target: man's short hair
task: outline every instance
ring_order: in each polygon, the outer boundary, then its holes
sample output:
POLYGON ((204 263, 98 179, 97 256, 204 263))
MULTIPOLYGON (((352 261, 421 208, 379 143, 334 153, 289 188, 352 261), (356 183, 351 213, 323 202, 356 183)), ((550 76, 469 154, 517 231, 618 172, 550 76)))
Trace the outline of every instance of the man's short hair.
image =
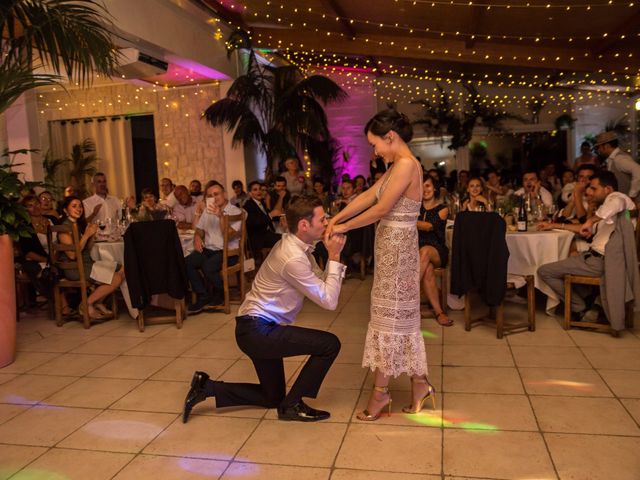
POLYGON ((536 178, 538 178, 540 177, 538 171, 537 171, 533 169, 527 169, 522 173, 522 177, 523 179, 525 175, 530 174, 535 174, 536 176, 536 178))
POLYGON ((587 141, 583 141, 580 146, 580 148, 585 147, 587 147, 591 149, 592 148, 591 144, 587 141))
POLYGON ((251 190, 254 185, 259 185, 260 187, 262 186, 262 182, 258 181, 259 180, 254 180, 249 183, 247 188, 249 189, 247 190, 251 190))
POLYGON ((96 178, 97 177, 105 177, 106 179, 106 174, 102 172, 96 172, 92 177, 91 182, 94 183, 94 181, 96 178))
POLYGON ((618 191, 618 182, 616 177, 614 173, 610 171, 599 171, 590 177, 590 180, 597 179, 602 187, 611 187, 614 191, 618 191))
POLYGON ((295 234, 298 230, 298 225, 301 220, 307 219, 310 223, 313 217, 315 208, 323 206, 322 201, 317 196, 302 195, 297 197, 292 201, 291 201, 286 209, 285 214, 289 232, 295 234))
POLYGON ((155 195, 154 191, 150 188, 143 188, 141 192, 141 197, 143 197, 150 194, 155 196, 155 195))
POLYGON ((287 182, 286 178, 283 176, 277 176, 274 181, 274 184, 278 182, 287 182))
POLYGON ((581 171, 588 170, 592 171, 594 173, 598 171, 597 167, 593 164, 582 164, 576 169, 575 174, 577 176, 579 175, 581 171))
POLYGON ((350 179, 349 179, 342 180, 341 184, 349 184, 353 187, 355 187, 354 182, 354 181, 350 179))
POLYGON ((221 183, 216 180, 212 180, 208 181, 204 188, 204 192, 206 192, 209 188, 213 186, 217 186, 221 188, 222 191, 225 191, 224 187, 221 183))
POLYGON ((242 181, 238 180, 234 180, 232 183, 232 188, 240 187, 241 189, 243 186, 243 185, 242 181))

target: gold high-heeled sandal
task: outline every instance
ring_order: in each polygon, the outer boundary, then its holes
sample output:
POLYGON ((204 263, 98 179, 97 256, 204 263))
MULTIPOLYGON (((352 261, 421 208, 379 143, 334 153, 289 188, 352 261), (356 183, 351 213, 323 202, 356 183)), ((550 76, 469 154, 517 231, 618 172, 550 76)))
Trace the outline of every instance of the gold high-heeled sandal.
MULTIPOLYGON (((418 379, 412 379, 412 388, 414 383, 424 384, 428 384, 428 390, 426 395, 420 399, 416 406, 412 405, 403 407, 402 411, 405 413, 415 414, 420 412, 423 408, 425 401, 430 398, 432 403, 432 407, 435 411, 435 397, 436 389, 429 382, 426 376, 418 379)), ((412 391, 413 394, 413 388, 412 391)))
POLYGON ((382 387, 378 386, 374 386, 372 390, 388 395, 388 401, 380 407, 379 411, 375 414, 371 414, 367 409, 363 410, 360 414, 357 415, 357 418, 362 421, 375 421, 379 419, 382 413, 385 408, 387 409, 387 416, 391 417, 391 410, 392 400, 387 386, 382 387))

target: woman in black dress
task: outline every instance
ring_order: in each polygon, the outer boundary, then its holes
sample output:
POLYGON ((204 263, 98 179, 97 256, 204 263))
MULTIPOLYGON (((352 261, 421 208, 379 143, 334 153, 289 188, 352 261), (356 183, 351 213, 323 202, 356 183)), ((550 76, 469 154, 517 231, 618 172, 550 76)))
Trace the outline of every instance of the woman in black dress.
POLYGON ((448 260, 449 250, 446 245, 445 236, 446 221, 448 216, 448 208, 439 202, 440 190, 439 182, 428 175, 424 177, 422 205, 417 223, 420 258, 420 275, 422 287, 433 309, 439 324, 445 326, 450 326, 454 323, 444 312, 440 302, 434 269, 438 267, 445 267, 448 260))

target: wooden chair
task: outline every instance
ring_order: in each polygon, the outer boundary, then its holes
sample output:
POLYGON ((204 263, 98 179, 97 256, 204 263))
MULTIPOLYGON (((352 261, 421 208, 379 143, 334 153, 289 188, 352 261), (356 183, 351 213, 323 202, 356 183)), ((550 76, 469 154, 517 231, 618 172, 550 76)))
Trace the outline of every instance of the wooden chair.
MULTIPOLYGON (((59 272, 59 278, 53 287, 54 301, 54 313, 57 326, 62 326, 64 322, 62 312, 62 288, 77 288, 80 290, 81 302, 84 307, 82 315, 84 328, 90 328, 91 320, 88 313, 87 302, 89 285, 88 280, 85 276, 85 273, 80 245, 80 239, 78 229, 75 223, 70 224, 56 225, 49 225, 47 233, 47 238, 50 251, 50 265, 59 272), (72 239, 72 244, 68 245, 53 240, 54 232, 57 236, 61 233, 65 233, 70 235, 72 239), (64 277, 63 272, 65 270, 77 271, 79 280, 69 280, 64 277), (59 259, 62 252, 73 252, 75 255, 75 260, 69 261, 63 261, 59 259)), ((112 293, 112 308, 113 314, 112 318, 118 318, 116 296, 112 293)))
MULTIPOLYGON (((564 276, 565 298, 564 319, 563 328, 568 331, 572 326, 579 327, 592 328, 600 331, 609 332, 613 337, 618 337, 619 333, 612 328, 610 324, 580 321, 572 321, 571 308, 572 285, 576 284, 596 286, 600 287, 600 277, 573 275, 568 274, 564 276)), ((639 213, 637 208, 629 212, 631 218, 637 219, 635 227, 635 232, 636 250, 640 256, 640 222, 638 218, 639 213)), ((632 303, 626 304, 625 319, 625 328, 633 328, 634 322, 634 315, 632 303)))
POLYGON ((137 320, 139 331, 143 332, 145 328, 145 324, 150 325, 171 322, 175 321, 177 329, 181 329, 186 315, 186 311, 185 298, 180 299, 176 299, 166 295, 162 298, 170 298, 171 300, 166 305, 163 303, 159 305, 161 308, 169 310, 174 310, 174 313, 147 315, 150 311, 150 307, 146 307, 145 309, 139 309, 137 320))
MULTIPOLYGON (((497 337, 499 339, 503 338, 503 335, 509 333, 526 329, 530 331, 535 331, 535 296, 534 275, 528 275, 524 277, 527 285, 527 321, 516 323, 505 323, 504 318, 504 301, 496 307, 490 307, 489 314, 490 315, 471 320, 471 305, 469 292, 465 297, 465 307, 464 311, 465 323, 465 330, 469 331, 474 323, 490 323, 496 325, 497 337)), ((511 282, 507 282, 507 288, 515 289, 515 285, 511 282)))
POLYGON ((226 314, 230 314, 230 294, 229 290, 230 282, 230 276, 236 273, 240 292, 240 303, 243 301, 246 293, 246 281, 244 271, 244 255, 246 238, 245 213, 241 213, 236 215, 225 215, 222 217, 223 245, 223 256, 221 274, 223 280, 224 296, 224 301, 223 305, 215 307, 208 307, 207 310, 223 310, 226 314), (230 236, 230 224, 240 221, 240 226, 238 246, 234 249, 229 248, 230 236), (232 266, 228 265, 228 258, 238 256, 238 261, 232 266))

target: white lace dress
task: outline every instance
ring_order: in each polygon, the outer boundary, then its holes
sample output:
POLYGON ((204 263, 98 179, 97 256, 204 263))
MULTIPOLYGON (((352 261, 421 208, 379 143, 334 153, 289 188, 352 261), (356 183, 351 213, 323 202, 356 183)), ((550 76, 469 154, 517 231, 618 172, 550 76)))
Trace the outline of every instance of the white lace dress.
MULTIPOLYGON (((418 233, 416 223, 419 213, 421 203, 402 195, 390 212, 381 219, 376 231, 374 252, 375 268, 371 299, 370 321, 368 327, 364 351, 363 366, 379 370, 386 375, 396 377, 403 373, 410 375, 427 375, 426 351, 420 328, 421 319, 420 310, 420 298, 418 233)), ((386 185, 385 181, 377 193, 378 199, 386 185)))

